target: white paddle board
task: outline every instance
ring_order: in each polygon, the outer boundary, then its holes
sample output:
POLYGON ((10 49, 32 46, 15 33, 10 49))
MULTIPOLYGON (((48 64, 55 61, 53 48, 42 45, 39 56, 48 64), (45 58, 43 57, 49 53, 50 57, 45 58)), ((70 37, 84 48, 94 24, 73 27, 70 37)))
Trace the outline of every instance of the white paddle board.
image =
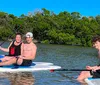
POLYGON ((53 63, 45 62, 32 62, 33 64, 40 65, 49 65, 47 66, 53 65, 53 63))
POLYGON ((100 85, 100 78, 86 78, 85 81, 88 85, 100 85))
POLYGON ((43 62, 33 62, 33 65, 29 66, 17 66, 19 67, 13 66, 6 66, 0 67, 0 72, 31 72, 40 71, 47 70, 58 69, 62 68, 59 66, 53 65, 53 63, 43 62), (34 65, 35 64, 37 65, 34 65))

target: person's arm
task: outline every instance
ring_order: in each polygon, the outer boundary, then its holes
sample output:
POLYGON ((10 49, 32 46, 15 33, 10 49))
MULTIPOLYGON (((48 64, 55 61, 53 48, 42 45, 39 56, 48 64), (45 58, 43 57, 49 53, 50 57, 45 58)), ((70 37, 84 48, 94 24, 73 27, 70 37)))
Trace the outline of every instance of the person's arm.
POLYGON ((12 43, 12 41, 9 46, 7 47, 9 48, 4 48, 0 46, 0 50, 4 51, 5 52, 9 52, 9 49, 12 43))
POLYGON ((100 70, 100 66, 94 66, 96 67, 92 68, 92 71, 96 72, 94 71, 99 70, 100 70))
POLYGON ((97 68, 99 66, 86 66, 86 69, 91 70, 97 68))
POLYGON ((21 56, 23 56, 23 52, 24 44, 23 42, 21 45, 21 56))

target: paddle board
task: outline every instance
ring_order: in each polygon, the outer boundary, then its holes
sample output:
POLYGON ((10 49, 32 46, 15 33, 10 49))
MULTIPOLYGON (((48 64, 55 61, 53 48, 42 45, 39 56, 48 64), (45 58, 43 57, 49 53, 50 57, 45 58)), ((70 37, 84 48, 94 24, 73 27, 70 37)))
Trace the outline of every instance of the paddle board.
POLYGON ((12 65, 8 66, 6 66, 0 67, 0 72, 31 72, 40 71, 47 70, 56 69, 60 69, 62 67, 58 66, 52 64, 54 63, 42 62, 32 62, 34 63, 30 66, 17 66, 17 67, 12 65))
POLYGON ((32 62, 32 64, 41 65, 53 65, 53 63, 45 62, 32 62))
POLYGON ((100 85, 100 78, 86 78, 85 81, 88 85, 100 85))

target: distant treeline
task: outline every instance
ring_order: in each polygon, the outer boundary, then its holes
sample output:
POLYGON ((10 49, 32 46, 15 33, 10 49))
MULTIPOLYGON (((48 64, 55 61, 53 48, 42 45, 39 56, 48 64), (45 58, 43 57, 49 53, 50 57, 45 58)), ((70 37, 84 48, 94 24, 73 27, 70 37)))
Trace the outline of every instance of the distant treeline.
POLYGON ((15 34, 13 30, 17 29, 18 27, 18 32, 24 34, 28 31, 29 31, 33 32, 34 36, 35 39, 42 43, 62 44, 71 45, 91 46, 92 45, 91 41, 92 37, 96 35, 100 35, 100 15, 94 16, 96 17, 91 16, 87 17, 85 16, 81 16, 81 14, 77 12, 74 12, 70 13, 66 11, 62 12, 58 13, 60 14, 55 14, 55 13, 44 8, 40 9, 42 10, 37 10, 32 13, 31 12, 26 15, 23 14, 19 17, 14 16, 13 14, 9 14, 4 12, 0 12, 0 40, 4 40, 10 35, 12 35, 12 39, 14 35, 15 34))

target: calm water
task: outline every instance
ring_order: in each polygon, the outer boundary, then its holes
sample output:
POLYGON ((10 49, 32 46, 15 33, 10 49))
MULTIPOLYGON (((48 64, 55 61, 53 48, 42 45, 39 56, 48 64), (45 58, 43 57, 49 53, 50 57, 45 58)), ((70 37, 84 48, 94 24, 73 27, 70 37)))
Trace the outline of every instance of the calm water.
MULTIPOLYGON (((97 56, 97 52, 94 48, 84 47, 74 46, 58 45, 49 45, 41 44, 37 44, 38 49, 37 52, 36 59, 33 61, 42 62, 50 62, 60 66, 63 68, 70 69, 84 69, 86 65, 95 65, 99 63, 97 56)), ((50 71, 38 71, 40 72, 26 73, 0 73, 0 85, 80 85, 76 80, 76 79, 80 72, 74 72, 76 71, 71 72, 65 71, 67 72, 62 71, 56 72, 51 73, 50 71)), ((3 46, 3 47, 7 47, 9 43, 5 43, 3 46)), ((0 51, 0 54, 4 54, 5 53, 0 51)))

